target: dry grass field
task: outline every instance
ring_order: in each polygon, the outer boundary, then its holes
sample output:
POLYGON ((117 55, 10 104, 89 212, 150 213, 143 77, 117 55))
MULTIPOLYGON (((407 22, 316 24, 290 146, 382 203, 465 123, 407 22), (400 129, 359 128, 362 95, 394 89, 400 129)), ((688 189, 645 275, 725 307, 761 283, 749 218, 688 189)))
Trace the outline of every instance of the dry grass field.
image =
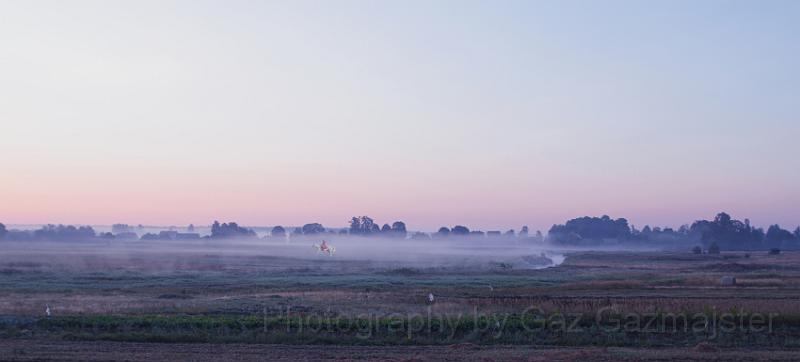
POLYGON ((218 358, 257 359, 266 352, 276 360, 556 360, 797 360, 800 353, 800 253, 729 252, 718 255, 695 255, 688 252, 608 252, 570 251, 561 265, 545 269, 513 268, 486 259, 463 264, 394 263, 324 256, 303 258, 270 255, 268 247, 258 252, 231 252, 221 245, 190 251, 125 248, 85 244, 68 248, 16 249, 0 255, 0 360, 114 360, 126 355, 128 360, 213 360, 218 358), (736 277, 736 285, 722 285, 722 276, 736 277), (435 302, 427 301, 428 293, 435 295, 435 302), (48 305, 52 316, 44 315, 48 305))

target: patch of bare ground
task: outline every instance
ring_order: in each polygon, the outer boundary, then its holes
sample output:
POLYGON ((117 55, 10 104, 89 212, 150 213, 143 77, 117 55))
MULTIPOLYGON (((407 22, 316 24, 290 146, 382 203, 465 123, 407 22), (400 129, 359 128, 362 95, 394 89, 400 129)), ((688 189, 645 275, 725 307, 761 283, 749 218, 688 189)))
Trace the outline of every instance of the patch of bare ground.
POLYGON ((478 361, 697 361, 795 361, 800 359, 800 350, 787 350, 720 349, 707 345, 685 348, 650 349, 636 348, 542 348, 531 346, 489 346, 467 345, 445 346, 388 346, 380 347, 297 345, 195 344, 128 343, 114 342, 75 342, 40 340, 1 340, 0 345, 0 361, 105 361, 114 360, 137 361, 171 361, 182 360, 201 361, 325 361, 457 361, 465 362, 478 361))

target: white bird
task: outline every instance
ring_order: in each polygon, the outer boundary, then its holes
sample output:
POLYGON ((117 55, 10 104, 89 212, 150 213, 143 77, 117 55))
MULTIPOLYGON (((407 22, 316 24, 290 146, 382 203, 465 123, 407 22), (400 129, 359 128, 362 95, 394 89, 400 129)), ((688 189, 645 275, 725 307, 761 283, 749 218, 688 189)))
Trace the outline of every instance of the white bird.
POLYGON ((434 301, 434 295, 431 293, 428 294, 428 299, 430 303, 433 303, 434 301))
POLYGON ((48 318, 49 317, 51 316, 51 311, 49 305, 46 305, 46 308, 45 312, 48 318))

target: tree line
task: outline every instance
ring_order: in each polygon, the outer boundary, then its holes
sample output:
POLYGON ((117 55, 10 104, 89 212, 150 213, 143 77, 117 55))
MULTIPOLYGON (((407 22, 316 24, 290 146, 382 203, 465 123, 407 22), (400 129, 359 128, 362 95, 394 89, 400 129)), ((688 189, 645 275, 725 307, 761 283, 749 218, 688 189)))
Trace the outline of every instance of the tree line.
MULTIPOLYGON (((712 220, 698 220, 689 225, 682 225, 677 229, 645 226, 639 230, 624 218, 613 219, 606 215, 599 217, 580 217, 552 226, 545 237, 540 230, 531 235, 527 226, 523 226, 519 232, 512 229, 504 232, 471 230, 462 224, 451 227, 443 226, 433 233, 417 232, 409 233, 405 223, 401 221, 381 225, 369 216, 355 216, 350 219, 348 228, 330 229, 319 223, 309 223, 289 231, 282 226, 274 226, 266 237, 275 238, 329 235, 374 236, 402 239, 424 240, 454 238, 510 238, 532 242, 549 242, 556 244, 578 246, 599 246, 613 244, 633 244, 655 246, 674 246, 698 244, 707 248, 713 245, 726 250, 785 249, 800 249, 800 226, 793 231, 786 230, 776 224, 765 229, 753 227, 748 219, 741 221, 734 219, 727 213, 721 212, 712 220)), ((154 240, 163 239, 201 239, 200 235, 194 232, 194 225, 189 225, 185 233, 169 230, 157 234, 147 233, 139 237, 128 224, 114 224, 111 232, 97 234, 91 226, 47 225, 35 230, 9 230, 0 222, 0 240, 30 241, 35 240, 48 240, 129 239, 154 240)), ((212 239, 257 238, 256 232, 235 222, 222 223, 213 221, 210 234, 202 237, 212 239)))
POLYGON ((677 229, 645 226, 640 230, 623 218, 613 219, 605 215, 601 217, 583 217, 570 220, 563 224, 552 226, 548 234, 548 240, 559 244, 588 246, 615 243, 631 243, 657 246, 667 244, 677 245, 695 243, 700 244, 707 248, 713 245, 721 249, 734 250, 782 249, 800 249, 800 226, 793 231, 786 230, 774 223, 766 230, 752 226, 747 218, 743 221, 734 219, 727 213, 721 212, 712 220, 698 220, 689 225, 683 225, 677 229))

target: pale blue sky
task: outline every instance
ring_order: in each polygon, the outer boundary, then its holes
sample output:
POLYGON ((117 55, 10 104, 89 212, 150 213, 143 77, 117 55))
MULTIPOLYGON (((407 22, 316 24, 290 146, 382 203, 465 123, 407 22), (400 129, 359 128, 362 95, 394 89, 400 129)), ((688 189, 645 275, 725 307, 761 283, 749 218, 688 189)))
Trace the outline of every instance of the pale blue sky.
POLYGON ((800 2, 792 1, 448 1, 4 1, 0 2, 0 160, 7 171, 0 184, 0 222, 135 223, 207 223, 218 217, 250 224, 295 224, 310 220, 342 226, 352 214, 369 214, 382 221, 400 219, 420 229, 462 223, 481 228, 517 228, 524 223, 541 229, 572 216, 604 214, 628 217, 635 224, 681 224, 725 210, 760 225, 776 221, 789 228, 800 224, 800 202, 798 150, 800 89, 800 2))

